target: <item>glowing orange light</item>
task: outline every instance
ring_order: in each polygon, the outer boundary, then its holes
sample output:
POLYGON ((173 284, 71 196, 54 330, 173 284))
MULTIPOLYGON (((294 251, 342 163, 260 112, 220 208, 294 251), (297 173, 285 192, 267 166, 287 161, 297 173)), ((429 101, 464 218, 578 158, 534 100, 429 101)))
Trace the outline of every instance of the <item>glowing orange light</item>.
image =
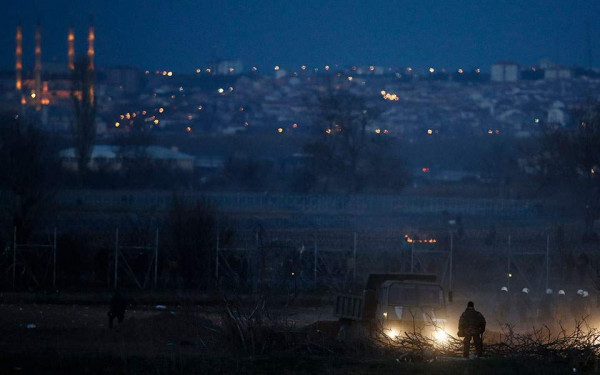
POLYGON ((409 236, 410 235, 405 235, 404 237, 407 243, 436 243, 437 241, 437 240, 433 238, 425 239, 414 239, 409 236))

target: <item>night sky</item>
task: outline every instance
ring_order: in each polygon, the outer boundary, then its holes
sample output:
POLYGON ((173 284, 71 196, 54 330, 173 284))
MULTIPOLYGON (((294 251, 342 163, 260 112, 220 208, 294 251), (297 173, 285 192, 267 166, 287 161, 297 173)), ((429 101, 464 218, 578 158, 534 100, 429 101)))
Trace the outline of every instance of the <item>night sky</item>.
POLYGON ((43 60, 66 61, 66 34, 71 19, 76 27, 77 53, 83 53, 88 14, 94 14, 97 41, 96 54, 99 65, 131 65, 146 69, 167 69, 179 72, 191 72, 211 59, 241 59, 247 67, 254 65, 264 68, 277 64, 289 69, 305 64, 312 66, 330 64, 464 68, 481 67, 486 70, 497 60, 513 60, 525 65, 534 64, 545 58, 564 64, 586 65, 586 23, 590 24, 594 66, 600 65, 600 23, 596 20, 600 12, 600 0, 531 0, 453 1, 449 0, 387 1, 276 0, 272 1, 230 0, 197 1, 183 0, 85 1, 47 0, 43 1, 21 0, 2 5, 0 69, 11 69, 14 62, 14 28, 20 15, 24 28, 24 60, 27 68, 33 59, 33 28, 39 14, 44 31, 43 60))

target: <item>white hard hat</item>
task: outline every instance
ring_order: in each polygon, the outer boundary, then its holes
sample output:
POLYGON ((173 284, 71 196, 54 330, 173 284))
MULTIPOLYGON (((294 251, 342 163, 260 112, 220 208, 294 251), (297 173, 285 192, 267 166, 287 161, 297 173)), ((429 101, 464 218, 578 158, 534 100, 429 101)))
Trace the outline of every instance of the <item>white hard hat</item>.
POLYGON ((529 289, 528 288, 524 288, 523 287, 522 292, 528 294, 529 293, 529 289))
POLYGON ((549 288, 546 289, 546 294, 553 294, 553 290, 549 288))
POLYGON ((584 290, 580 289, 578 290, 577 291, 578 296, 579 295, 583 295, 584 294, 584 290))
POLYGON ((582 296, 584 297, 588 297, 589 295, 590 294, 586 291, 584 291, 582 296))
POLYGON ((558 293, 560 295, 565 295, 565 291, 563 290, 559 290, 558 293))
POLYGON ((501 291, 503 291, 508 292, 508 288, 505 286, 504 285, 501 289, 501 291))

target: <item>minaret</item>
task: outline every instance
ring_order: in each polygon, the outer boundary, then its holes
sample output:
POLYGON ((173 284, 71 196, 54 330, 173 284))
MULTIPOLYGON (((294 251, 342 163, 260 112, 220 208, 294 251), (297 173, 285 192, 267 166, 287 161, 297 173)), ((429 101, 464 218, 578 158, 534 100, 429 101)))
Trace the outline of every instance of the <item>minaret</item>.
POLYGON ((95 53, 94 46, 95 36, 92 16, 90 16, 90 22, 88 34, 88 48, 87 52, 88 64, 88 68, 91 79, 90 81, 89 92, 90 103, 93 104, 94 102, 94 69, 95 71, 94 58, 95 53))
POLYGON ((75 35, 73 25, 69 26, 68 37, 68 59, 69 71, 73 71, 75 67, 75 35))
POLYGON ((41 99, 42 85, 41 76, 42 72, 41 49, 41 37, 42 39, 41 30, 41 25, 39 19, 38 21, 35 33, 35 56, 34 77, 35 83, 34 92, 32 93, 32 97, 36 105, 36 110, 41 110, 41 99))
POLYGON ((94 46, 95 36, 92 16, 90 16, 90 22, 88 36, 88 47, 87 54, 89 66, 89 69, 94 70, 94 57, 95 53, 94 46))
POLYGON ((17 26, 15 40, 16 44, 15 51, 15 88, 18 92, 22 90, 22 67, 23 69, 22 60, 22 27, 20 21, 17 26))

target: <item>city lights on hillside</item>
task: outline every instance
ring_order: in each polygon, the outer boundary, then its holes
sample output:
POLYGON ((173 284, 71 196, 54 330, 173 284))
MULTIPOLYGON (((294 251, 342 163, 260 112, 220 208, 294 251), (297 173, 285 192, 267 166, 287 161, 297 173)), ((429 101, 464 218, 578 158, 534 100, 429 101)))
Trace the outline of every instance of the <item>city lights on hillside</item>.
POLYGON ((432 67, 430 67, 429 70, 430 73, 434 73, 435 71, 436 70, 432 67))
POLYGON ((280 69, 279 65, 275 65, 274 68, 275 71, 279 71, 280 69))
POLYGON ((462 68, 459 68, 458 71, 459 74, 463 74, 464 72, 462 68))

